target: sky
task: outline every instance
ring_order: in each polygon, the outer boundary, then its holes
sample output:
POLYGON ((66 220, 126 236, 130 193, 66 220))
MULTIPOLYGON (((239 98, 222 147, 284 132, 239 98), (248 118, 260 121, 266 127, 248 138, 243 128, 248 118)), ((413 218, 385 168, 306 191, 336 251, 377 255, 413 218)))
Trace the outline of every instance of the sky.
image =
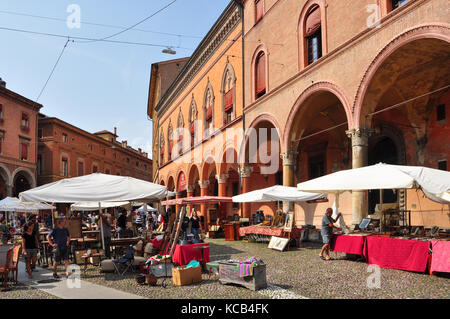
POLYGON ((39 0, 0 0, 0 76, 6 83, 7 88, 43 105, 40 113, 58 118, 91 133, 106 130, 112 131, 117 127, 118 141, 126 140, 131 147, 144 149, 151 159, 152 123, 146 114, 151 63, 190 56, 228 4, 230 0, 177 0, 172 4, 173 0, 39 0), (115 41, 142 43, 155 45, 136 45, 98 41, 76 40, 68 43, 47 85, 45 84, 67 41, 67 36, 94 39, 101 39, 122 31, 145 19, 169 4, 165 9, 133 28, 109 39, 115 41), (64 36, 64 37, 47 36, 1 29, 17 29, 64 36), (161 52, 167 46, 176 51, 176 55, 169 55, 161 52))

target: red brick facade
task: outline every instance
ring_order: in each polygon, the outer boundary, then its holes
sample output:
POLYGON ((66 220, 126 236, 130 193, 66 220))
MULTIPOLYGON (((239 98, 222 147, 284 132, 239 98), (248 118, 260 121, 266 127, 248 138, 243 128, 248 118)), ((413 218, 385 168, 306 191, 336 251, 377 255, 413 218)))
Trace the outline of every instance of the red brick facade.
POLYGON ((9 196, 17 196, 19 192, 23 191, 36 186, 37 135, 37 119, 38 113, 42 105, 34 102, 8 89, 4 86, 0 84, 0 199, 9 196))
POLYGON ((148 158, 148 154, 140 150, 136 150, 127 145, 126 141, 120 142, 116 141, 117 135, 111 132, 103 131, 93 134, 87 132, 56 118, 40 116, 39 120, 38 175, 38 186, 65 178, 90 174, 95 172, 133 177, 148 181, 152 181, 152 160, 148 158))

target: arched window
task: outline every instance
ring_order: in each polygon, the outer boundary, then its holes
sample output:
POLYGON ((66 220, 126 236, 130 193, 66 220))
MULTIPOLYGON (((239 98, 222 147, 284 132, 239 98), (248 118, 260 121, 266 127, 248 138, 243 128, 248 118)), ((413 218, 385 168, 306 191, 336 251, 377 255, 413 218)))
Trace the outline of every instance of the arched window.
POLYGON ((160 135, 160 165, 163 165, 164 163, 164 152, 165 148, 163 147, 165 146, 163 130, 161 130, 160 135))
POLYGON ((305 36, 306 49, 307 63, 308 65, 316 61, 322 57, 322 31, 321 14, 321 10, 319 6, 315 5, 309 12, 306 19, 305 26, 305 36))
POLYGON ((190 106, 189 119, 190 127, 191 143, 191 147, 193 147, 195 143, 195 135, 196 129, 195 124, 198 117, 198 112, 196 103, 194 97, 194 95, 192 95, 191 105, 190 106))
POLYGON ((264 12, 264 0, 255 0, 255 24, 260 20, 263 18, 264 12))
POLYGON ((409 1, 407 0, 388 0, 389 3, 390 1, 390 6, 389 11, 390 11, 394 10, 407 3, 409 1))
POLYGON ((170 161, 172 159, 173 141, 173 130, 171 122, 169 123, 168 132, 168 160, 170 161))
POLYGON ((205 132, 205 136, 209 136, 213 131, 214 119, 214 96, 212 87, 208 79, 208 84, 206 90, 205 89, 204 102, 204 114, 205 132))
POLYGON ((235 75, 234 70, 231 64, 227 63, 226 69, 225 69, 222 82, 223 106, 223 124, 225 125, 231 122, 235 119, 235 87, 236 79, 235 75))
POLYGON ((257 99, 262 96, 266 93, 266 56, 265 54, 262 50, 257 56, 255 63, 255 99, 257 99))
POLYGON ((184 125, 184 121, 182 113, 180 108, 177 124, 178 128, 177 132, 178 138, 178 153, 180 156, 183 152, 183 141, 184 125))

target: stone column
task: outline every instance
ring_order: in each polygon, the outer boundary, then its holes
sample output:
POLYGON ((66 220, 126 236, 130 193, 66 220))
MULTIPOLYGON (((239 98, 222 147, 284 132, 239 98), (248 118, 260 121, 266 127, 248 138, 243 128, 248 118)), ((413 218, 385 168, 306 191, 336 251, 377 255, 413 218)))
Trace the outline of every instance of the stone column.
MULTIPOLYGON (((294 150, 289 150, 285 153, 281 153, 280 155, 282 159, 283 175, 283 186, 295 187, 294 180, 294 170, 295 160, 297 156, 298 152, 294 150)), ((294 211, 294 203, 292 202, 283 202, 283 211, 285 212, 294 211)))
MULTIPOLYGON (((195 186, 193 185, 187 185, 186 189, 187 191, 187 197, 193 197, 194 193, 195 186)), ((193 205, 191 204, 186 205, 189 207, 189 211, 192 212, 193 205)))
MULTIPOLYGON (((209 229, 209 216, 207 213, 207 204, 203 203, 201 205, 200 203, 201 210, 200 215, 203 216, 204 216, 204 227, 205 231, 208 231, 209 229)), ((203 196, 207 196, 208 194, 209 180, 199 180, 200 189, 201 193, 200 195, 203 196)))
MULTIPOLYGON (((253 172, 253 168, 251 165, 245 164, 237 170, 241 178, 242 184, 242 193, 246 193, 250 191, 250 186, 249 188, 251 173, 253 172)), ((242 217, 245 218, 251 218, 251 204, 249 203, 243 203, 242 206, 242 217)))
MULTIPOLYGON (((228 174, 219 174, 215 176, 218 182, 218 196, 222 196, 223 197, 227 196, 226 191, 226 183, 229 176, 228 174)), ((227 203, 219 203, 219 210, 220 210, 218 215, 221 220, 227 217, 227 203)))
POLYGON ((5 185, 6 191, 6 196, 9 197, 13 197, 13 185, 5 185))
MULTIPOLYGON (((363 167, 368 165, 368 143, 370 135, 373 133, 373 130, 369 128, 358 128, 346 131, 347 136, 351 138, 352 144, 352 168, 358 168, 363 167)), ((368 211, 368 201, 366 197, 366 190, 352 190, 352 225, 353 227, 361 222, 363 218, 367 217, 368 211)))
MULTIPOLYGON (((175 199, 180 199, 181 197, 181 192, 176 192, 175 195, 175 199)), ((176 213, 178 213, 178 212, 181 207, 181 206, 177 204, 175 205, 176 209, 176 213)))

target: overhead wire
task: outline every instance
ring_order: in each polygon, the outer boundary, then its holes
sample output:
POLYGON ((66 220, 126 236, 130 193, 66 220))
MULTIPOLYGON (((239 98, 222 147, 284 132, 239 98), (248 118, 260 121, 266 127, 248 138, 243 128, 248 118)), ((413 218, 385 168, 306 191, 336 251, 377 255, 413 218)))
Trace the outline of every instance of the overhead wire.
POLYGON ((47 79, 36 100, 37 103, 43 93, 53 74, 63 55, 67 46, 70 41, 70 38, 68 38, 57 60, 52 69, 50 74, 47 79))
POLYGON ((153 13, 149 16, 131 26, 113 34, 109 36, 103 38, 91 40, 85 41, 87 42, 83 42, 77 41, 80 43, 88 43, 92 42, 101 41, 107 40, 121 34, 126 32, 130 30, 148 20, 169 7, 177 1, 178 0, 172 0, 172 1, 160 9, 153 13))
MULTIPOLYGON (((107 39, 105 40, 101 39, 101 40, 93 38, 74 36, 69 37, 74 40, 94 40, 104 42, 120 44, 124 44, 144 46, 157 47, 162 47, 166 48, 168 45, 149 43, 135 42, 127 41, 111 40, 107 39)), ((45 32, 41 32, 21 29, 12 28, 0 26, 0 30, 12 31, 16 32, 32 34, 44 36, 63 38, 68 38, 69 36, 65 35, 45 32)), ((193 50, 192 48, 178 47, 179 49, 193 50)), ((73 41, 77 43, 82 43, 79 41, 73 41)))
MULTIPOLYGON (((421 95, 401 102, 385 108, 381 110, 370 113, 364 116, 366 117, 366 118, 372 115, 378 114, 398 107, 411 102, 429 95, 435 94, 436 93, 447 89, 450 88, 450 84, 445 86, 427 93, 421 95)), ((334 126, 309 135, 293 141, 300 141, 323 133, 329 131, 348 124, 346 121, 342 123, 334 126)))

